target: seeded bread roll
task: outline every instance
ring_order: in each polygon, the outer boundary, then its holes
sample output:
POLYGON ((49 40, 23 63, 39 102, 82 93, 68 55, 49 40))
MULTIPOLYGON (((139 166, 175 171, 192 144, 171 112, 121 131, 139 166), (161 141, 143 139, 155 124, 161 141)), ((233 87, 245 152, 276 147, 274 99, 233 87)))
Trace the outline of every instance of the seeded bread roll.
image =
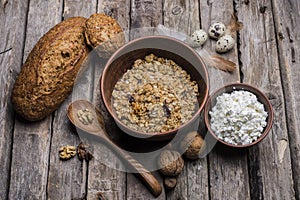
POLYGON ((121 27, 115 19, 102 13, 97 13, 92 15, 88 18, 86 22, 85 35, 87 43, 87 44, 96 49, 100 56, 104 58, 108 58, 113 53, 120 47, 125 43, 125 38, 121 27))
POLYGON ((46 33, 37 43, 30 53, 17 78, 12 93, 12 103, 17 114, 30 121, 37 121, 42 119, 49 115, 58 108, 60 104, 64 101, 71 91, 76 77, 81 65, 88 53, 88 49, 85 42, 84 31, 85 23, 86 19, 82 17, 73 17, 75 18, 70 18, 58 24, 46 33))

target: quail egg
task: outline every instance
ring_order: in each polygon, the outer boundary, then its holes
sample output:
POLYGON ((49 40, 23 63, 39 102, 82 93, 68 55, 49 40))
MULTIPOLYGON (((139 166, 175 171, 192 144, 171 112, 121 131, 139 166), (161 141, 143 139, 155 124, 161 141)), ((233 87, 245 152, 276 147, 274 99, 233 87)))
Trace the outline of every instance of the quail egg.
POLYGON ((219 38, 225 34, 226 27, 223 23, 219 22, 216 22, 212 24, 209 28, 208 33, 210 37, 214 39, 218 39, 219 38))
POLYGON ((189 43, 192 47, 199 47, 203 45, 207 40, 208 36, 206 32, 204 30, 200 29, 201 30, 195 30, 197 31, 193 32, 190 38, 189 43))
POLYGON ((234 47, 235 42, 234 38, 230 35, 225 35, 221 37, 220 37, 216 43, 216 44, 215 48, 216 52, 220 53, 224 53, 229 51, 230 50, 234 47))

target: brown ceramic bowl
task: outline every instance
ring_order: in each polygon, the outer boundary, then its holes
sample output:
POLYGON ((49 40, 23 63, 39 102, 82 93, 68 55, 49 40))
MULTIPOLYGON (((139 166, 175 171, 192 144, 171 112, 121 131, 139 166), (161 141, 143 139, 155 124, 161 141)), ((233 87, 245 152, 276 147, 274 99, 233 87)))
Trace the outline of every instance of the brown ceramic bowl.
POLYGON ((106 65, 102 74, 101 81, 101 93, 105 106, 114 119, 117 124, 124 132, 137 137, 149 140, 163 141, 173 138, 179 129, 186 127, 197 119, 202 109, 203 109, 208 96, 209 86, 208 73, 205 64, 197 52, 184 43, 171 37, 163 36, 149 36, 145 37, 139 38, 129 42, 118 50, 111 56, 106 65), (127 70, 131 68, 135 60, 142 58, 153 52, 156 56, 170 59, 175 62, 190 74, 191 80, 195 80, 198 84, 200 92, 198 99, 199 109, 197 109, 193 117, 188 122, 173 130, 161 133, 145 133, 129 128, 119 120, 113 111, 111 103, 112 101, 112 92, 116 83, 127 70))
POLYGON ((248 84, 240 83, 233 83, 228 85, 227 85, 219 89, 210 96, 207 101, 204 109, 204 113, 205 123, 207 127, 210 134, 217 140, 221 143, 227 146, 239 148, 249 147, 254 145, 262 141, 267 135, 272 127, 273 121, 274 116, 272 106, 270 102, 266 96, 258 89, 248 84), (216 103, 216 98, 224 93, 230 93, 237 90, 241 90, 248 91, 256 95, 257 98, 259 102, 263 104, 265 110, 268 114, 266 127, 264 129, 262 134, 258 139, 251 143, 243 145, 236 145, 229 143, 226 142, 218 137, 211 128, 210 123, 210 117, 209 112, 216 103))

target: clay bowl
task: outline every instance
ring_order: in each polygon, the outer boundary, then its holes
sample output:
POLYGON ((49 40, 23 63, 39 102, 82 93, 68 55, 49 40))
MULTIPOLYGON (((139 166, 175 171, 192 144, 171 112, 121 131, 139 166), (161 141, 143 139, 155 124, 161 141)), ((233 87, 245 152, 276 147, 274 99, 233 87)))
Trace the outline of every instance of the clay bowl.
POLYGON ((172 139, 179 130, 186 128, 197 119, 200 113, 203 109, 208 96, 209 87, 208 74, 205 64, 199 55, 194 50, 184 43, 171 37, 163 36, 148 36, 133 40, 129 42, 114 53, 107 62, 103 71, 100 83, 101 85, 100 89, 104 104, 108 111, 114 119, 116 123, 124 132, 133 136, 147 140, 162 141, 172 139), (195 80, 198 84, 200 92, 198 99, 198 108, 193 116, 189 121, 177 128, 166 132, 148 133, 144 133, 140 131, 134 130, 128 127, 119 120, 112 109, 112 92, 116 83, 128 69, 132 68, 134 61, 138 59, 143 58, 153 52, 156 56, 170 59, 174 61, 191 75, 191 80, 195 80))
POLYGON ((204 109, 204 116, 206 127, 207 127, 210 134, 217 140, 221 143, 227 146, 237 148, 241 148, 250 147, 257 144, 263 140, 268 134, 271 128, 273 123, 274 115, 271 103, 270 102, 266 96, 258 89, 248 84, 240 83, 232 83, 221 88, 214 92, 208 99, 204 109), (258 139, 251 143, 243 145, 237 145, 226 142, 218 137, 215 133, 211 128, 210 123, 210 118, 211 120, 209 113, 215 105, 216 103, 216 98, 224 93, 230 93, 236 90, 241 90, 248 91, 256 95, 258 101, 264 105, 264 109, 268 114, 267 120, 267 124, 263 131, 261 135, 258 139))

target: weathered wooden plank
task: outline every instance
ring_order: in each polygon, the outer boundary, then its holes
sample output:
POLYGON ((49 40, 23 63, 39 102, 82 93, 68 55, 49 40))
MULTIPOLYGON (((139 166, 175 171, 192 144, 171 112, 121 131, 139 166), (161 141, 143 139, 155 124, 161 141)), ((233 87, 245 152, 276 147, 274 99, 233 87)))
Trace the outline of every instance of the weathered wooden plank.
MULTIPOLYGON (((118 157, 108 148, 104 145, 100 143, 92 143, 93 147, 93 151, 94 159, 89 162, 88 183, 88 199, 96 198, 97 194, 101 193, 105 198, 114 200, 115 199, 126 199, 126 173, 122 171, 122 163, 118 157)), ((102 12, 115 18, 124 30, 129 30, 129 1, 125 0, 119 1, 112 1, 102 0, 98 2, 97 12, 102 13, 102 12)), ((92 55, 90 56, 96 59, 93 63, 97 63, 94 66, 94 84, 93 101, 100 109, 104 117, 105 122, 108 123, 112 122, 112 118, 110 118, 108 113, 105 108, 102 101, 100 93, 100 84, 99 86, 100 77, 106 61, 92 55)))
POLYGON ((163 17, 162 8, 163 0, 131 0, 130 24, 130 28, 131 32, 129 37, 132 39, 144 36, 154 35, 154 31, 149 28, 150 27, 155 27, 159 24, 162 24, 162 15, 163 17), (145 29, 142 29, 146 27, 149 27, 145 29))
MULTIPOLYGON (((177 181, 177 183, 176 187, 172 190, 166 193, 166 199, 184 199, 184 200, 196 198, 197 194, 189 193, 191 188, 189 188, 189 183, 194 186, 197 187, 201 187, 200 185, 196 186, 193 182, 196 181, 191 179, 193 177, 188 177, 190 171, 187 170, 192 170, 189 164, 185 161, 185 165, 183 171, 176 177, 177 181), (190 181, 192 182, 189 182, 190 181)), ((199 192, 198 190, 197 192, 199 192)))
POLYGON ((201 24, 199 17, 199 5, 198 1, 194 0, 191 1, 187 0, 183 1, 177 0, 174 1, 166 0, 163 5, 163 14, 164 12, 163 19, 163 24, 167 27, 169 27, 178 31, 181 32, 188 34, 188 35, 192 33, 200 28, 201 24))
MULTIPOLYGON (((80 94, 80 98, 86 98, 90 100, 92 96, 92 87, 88 87, 92 81, 92 77, 93 71, 89 68, 80 79, 78 76, 78 83, 76 84, 82 87, 75 87, 73 92, 59 108, 56 112, 53 122, 53 130, 51 144, 49 173, 47 193, 48 193, 48 199, 78 199, 87 195, 86 186, 88 165, 86 161, 81 162, 77 157, 70 160, 64 161, 60 160, 58 152, 61 146, 70 145, 76 146, 80 143, 81 139, 85 142, 84 138, 79 138, 74 128, 73 130, 66 114, 68 105, 80 94), (85 88, 82 86, 88 86, 85 88)), ((96 12, 96 8, 97 0, 82 1, 66 0, 64 2, 64 8, 63 15, 64 19, 75 16, 80 16, 89 17, 91 14, 96 12)))
POLYGON ((162 23, 162 1, 160 0, 131 0, 131 21, 130 25, 132 30, 134 28, 151 27, 155 27, 160 23, 162 23))
MULTIPOLYGON (((236 152, 231 149, 227 149, 221 145, 217 145, 209 155, 209 172, 210 194, 210 199, 250 199, 249 185, 248 182, 247 157, 246 152, 236 152)), ((210 25, 214 22, 219 21, 228 24, 230 20, 230 15, 234 12, 233 1, 200 1, 200 12, 202 28, 207 31, 210 25)), ((209 67, 210 83, 211 92, 212 92, 226 84, 240 80, 239 72, 239 68, 231 74, 209 67)), ((223 56, 234 62, 238 65, 238 56, 237 47, 232 51, 222 55, 223 56)), ((211 52, 215 52, 215 41, 210 40, 205 46, 204 48, 211 52)))
POLYGON ((72 17, 75 16, 80 16, 88 18, 91 14, 96 13, 97 9, 97 0, 87 0, 83 1, 73 0, 65 0, 64 2, 64 6, 63 17, 66 18, 72 17))
POLYGON ((10 173, 12 143, 14 120, 14 116, 10 99, 11 92, 16 74, 19 70, 22 63, 22 57, 25 33, 26 17, 28 6, 28 1, 10 1, 8 2, 3 2, 0 6, 0 36, 1 34, 0 43, 0 75, 0 88, 2 89, 0 99, 0 164, 0 199, 6 199, 8 196, 10 173))
POLYGON ((100 13, 101 12, 103 12, 108 15, 112 17, 118 21, 123 30, 129 30, 130 22, 129 14, 130 12, 130 0, 99 0, 98 5, 97 11, 100 13))
MULTIPOLYGON (((46 190, 49 159, 49 153, 51 134, 51 116, 39 122, 31 123, 16 119, 15 124, 14 132, 11 171, 11 178, 9 195, 9 199, 46 199, 46 190)), ((26 30, 26 37, 24 54, 23 58, 25 59, 39 38, 61 19, 61 9, 62 5, 58 2, 53 3, 36 0, 32 0, 29 5, 28 20, 26 30)))
POLYGON ((114 200, 117 199, 126 199, 126 173, 118 170, 121 168, 122 169, 122 163, 116 155, 111 152, 111 150, 104 145, 96 142, 89 143, 93 146, 93 154, 94 158, 89 162, 88 185, 88 194, 87 199, 95 199, 100 192, 105 198, 114 200), (115 169, 119 164, 120 168, 115 169))
MULTIPOLYGON (((200 1, 200 14, 201 28, 207 32, 211 24, 218 21, 224 23, 225 25, 229 23, 231 14, 234 12, 232 2, 225 2, 225 3, 218 1, 200 1)), ((210 91, 212 92, 226 84, 234 82, 240 81, 239 66, 235 71, 231 73, 224 72, 214 68, 210 67, 208 69, 210 77, 209 76, 210 82, 210 91)), ((236 47, 235 49, 225 54, 222 54, 223 57, 234 62, 238 65, 238 51, 236 47)), ((203 48, 212 54, 215 54, 215 41, 208 39, 207 43, 205 44, 203 48)))
MULTIPOLYGON (((122 162, 114 152, 103 144, 98 142, 92 142, 91 140, 90 144, 93 148, 93 154, 94 158, 89 162, 88 181, 88 194, 87 198, 92 199, 96 198, 98 193, 101 193, 105 198, 114 200, 115 199, 126 199, 126 174, 123 167, 122 162)), ((96 64, 93 65, 94 69, 94 73, 93 78, 94 78, 93 103, 98 107, 102 114, 105 122, 106 126, 116 126, 113 121, 105 107, 101 97, 100 91, 100 87, 99 83, 102 71, 104 67, 105 61, 96 56, 97 52, 92 52, 92 57, 96 60, 92 61, 96 64)), ((111 133, 109 129, 108 131, 109 135, 111 133)), ((114 131, 114 128, 111 129, 114 131)))
MULTIPOLYGON (((140 28, 147 27, 156 27, 157 25, 162 23, 162 0, 131 0, 130 14, 130 30, 134 30, 130 36, 131 39, 147 35, 152 34, 149 29, 143 30, 140 28)), ((154 199, 153 195, 149 192, 133 174, 127 173, 127 199, 154 199)), ((153 172, 154 176, 158 178, 162 185, 161 176, 157 173, 153 172)), ((155 199, 165 199, 165 195, 164 190, 161 195, 155 199)))
MULTIPOLYGON (((195 161, 186 160, 185 164, 185 168, 182 173, 178 178, 178 182, 176 188, 168 193, 167 194, 167 199, 209 199, 208 184, 208 180, 207 159, 203 158, 195 161)), ((164 5, 163 12, 164 13, 163 20, 164 26, 169 27, 174 30, 185 33, 185 34, 189 35, 196 30, 200 29, 199 5, 197 0, 191 1, 188 0, 184 1, 173 1, 164 1, 164 5)))
POLYGON ((289 138, 293 171, 294 182, 295 186, 296 198, 300 199, 300 124, 300 112, 299 108, 300 96, 300 84, 299 59, 300 43, 300 28, 298 25, 300 22, 299 8, 300 6, 299 1, 295 0, 287 1, 283 1, 273 0, 272 2, 274 19, 276 28, 276 33, 279 51, 279 60, 280 70, 282 78, 281 78, 284 91, 284 98, 287 121, 287 127, 289 138))
POLYGON ((46 199, 46 190, 48 170, 48 166, 51 130, 51 118, 47 118, 39 123, 32 123, 17 121, 16 119, 15 127, 12 159, 10 188, 9 195, 9 199, 46 199))
POLYGON ((293 186, 291 162, 290 149, 288 145, 289 140, 287 132, 286 121, 285 105, 281 82, 275 31, 273 18, 271 1, 265 0, 258 2, 251 2, 247 5, 241 2, 238 3, 238 16, 244 23, 244 29, 241 33, 241 53, 242 71, 244 75, 244 81, 256 86, 266 93, 272 104, 275 114, 273 126, 269 136, 259 145, 249 150, 249 159, 250 181, 252 183, 251 192, 252 197, 256 199, 295 199, 295 192, 293 186))

